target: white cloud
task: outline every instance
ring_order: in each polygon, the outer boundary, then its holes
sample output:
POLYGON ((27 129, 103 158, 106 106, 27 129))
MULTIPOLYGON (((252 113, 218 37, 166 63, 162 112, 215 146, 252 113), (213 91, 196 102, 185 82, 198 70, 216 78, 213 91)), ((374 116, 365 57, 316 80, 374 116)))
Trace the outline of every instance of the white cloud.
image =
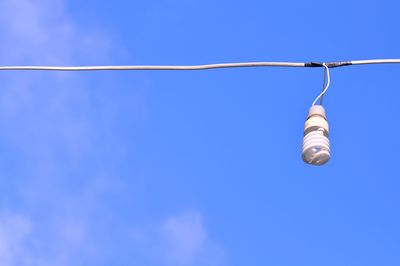
MULTIPOLYGON (((7 180, 11 190, 7 193, 19 205, 7 204, 6 195, 0 195, 3 204, 0 208, 0 266, 11 266, 84 265, 88 261, 92 264, 107 255, 107 244, 100 243, 106 227, 99 222, 102 194, 111 190, 115 184, 106 163, 96 166, 96 172, 90 173, 85 165, 86 157, 98 155, 96 133, 99 129, 95 121, 99 119, 99 112, 108 115, 100 118, 103 128, 113 128, 105 120, 113 120, 118 111, 115 106, 120 106, 120 99, 100 98, 76 75, 68 73, 20 73, 3 72, 0 94, 0 142, 4 150, 17 154, 17 167, 10 172, 0 173, 0 180, 7 180), (102 103, 102 111, 92 107, 93 99, 102 103)), ((113 44, 104 32, 83 27, 75 22, 66 11, 64 0, 0 0, 0 54, 2 65, 31 64, 95 64, 111 55, 113 44)), ((151 260, 155 259, 157 264, 180 266, 202 266, 225 265, 226 254, 222 246, 209 235, 201 214, 195 211, 191 211, 169 217, 154 226, 135 231, 133 235, 135 249, 151 260)), ((120 143, 110 143, 113 148, 111 157, 118 161, 120 143)), ((136 95, 130 95, 133 99, 125 96, 123 100, 137 102, 136 95)))
POLYGON ((85 260, 95 264, 104 259, 105 249, 101 243, 96 242, 103 238, 96 235, 99 233, 105 233, 96 213, 98 209, 100 189, 93 185, 88 185, 86 190, 74 197, 67 195, 57 198, 53 198, 55 204, 58 208, 47 208, 39 209, 40 215, 31 214, 27 211, 13 211, 4 209, 0 211, 0 266, 44 266, 85 265, 85 260))
MULTIPOLYGON (((35 163, 37 169, 39 165, 35 159, 46 160, 46 168, 48 169, 49 161, 56 157, 54 153, 57 149, 67 155, 67 160, 73 160, 83 153, 90 142, 93 127, 90 116, 83 111, 89 111, 91 94, 84 87, 80 79, 64 73, 16 73, 4 72, 2 76, 2 89, 0 93, 0 122, 8 127, 2 128, 2 137, 7 137, 14 146, 22 150, 24 155, 29 156, 27 160, 35 163)), ((109 43, 107 39, 97 34, 83 29, 72 20, 64 10, 64 0, 1 0, 0 5, 0 55, 3 64, 73 64, 80 60, 90 61, 90 57, 104 58, 110 52, 104 47, 91 46, 94 42, 89 39, 97 39, 97 43, 109 43)))
POLYGON ((108 53, 111 45, 110 38, 106 36, 103 32, 92 29, 89 31, 75 23, 67 13, 64 0, 43 0, 39 1, 27 0, 0 0, 0 25, 1 30, 0 34, 1 44, 2 64, 6 63, 18 63, 55 64, 59 63, 68 64, 73 63, 82 58, 86 61, 91 58, 104 58, 104 53, 108 53))
POLYGON ((178 261, 185 264, 192 262, 204 248, 207 240, 207 234, 203 225, 202 217, 199 213, 191 212, 189 213, 185 213, 176 217, 171 217, 164 221, 161 227, 161 231, 165 238, 166 244, 165 256, 170 258, 173 261, 178 261))
MULTIPOLYGON (((61 73, 49 73, 1 72, 2 84, 0 92, 0 142, 3 150, 15 155, 15 165, 12 170, 0 172, 0 180, 9 188, 7 192, 0 195, 0 266, 82 265, 82 257, 92 262, 102 257, 100 249, 94 229, 99 223, 93 222, 99 209, 101 195, 113 187, 112 179, 108 174, 107 164, 97 167, 95 172, 90 172, 84 165, 87 157, 91 156, 97 143, 95 136, 99 126, 95 123, 96 113, 92 106, 93 97, 99 101, 112 103, 110 99, 99 98, 91 93, 85 82, 76 75, 61 73), (8 201, 7 197, 14 199, 8 201)), ((83 61, 88 64, 107 58, 111 53, 112 42, 110 37, 98 30, 88 29, 76 23, 66 10, 65 0, 0 0, 0 54, 2 65, 31 64, 78 64, 83 61)), ((113 156, 118 159, 119 150, 115 149, 113 156)), ((111 121, 114 114, 108 114, 111 121)))
POLYGON ((167 218, 154 226, 134 230, 132 235, 135 249, 140 251, 141 254, 161 265, 190 266, 200 265, 204 266, 225 265, 227 257, 224 248, 216 241, 210 237, 205 227, 202 215, 196 211, 188 211, 181 214, 167 218))
POLYGON ((0 213, 0 265, 4 266, 21 265, 31 265, 32 262, 30 256, 23 251, 27 248, 27 239, 31 233, 31 226, 30 222, 23 217, 16 215, 12 213, 0 213))

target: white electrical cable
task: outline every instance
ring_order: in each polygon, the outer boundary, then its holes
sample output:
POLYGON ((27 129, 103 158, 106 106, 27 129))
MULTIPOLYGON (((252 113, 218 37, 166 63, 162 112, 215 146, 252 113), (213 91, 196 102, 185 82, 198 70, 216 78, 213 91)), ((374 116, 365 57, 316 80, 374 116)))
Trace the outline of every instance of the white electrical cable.
POLYGON ((351 61, 351 64, 354 65, 374 64, 385 64, 400 63, 400 59, 375 59, 373 60, 359 60, 351 61))
MULTIPOLYGON (((0 71, 25 70, 57 71, 86 71, 131 70, 201 70, 225 68, 259 67, 322 67, 323 63, 308 62, 310 63, 288 62, 245 62, 241 63, 226 63, 216 64, 194 65, 187 66, 183 65, 153 65, 109 66, 0 66, 0 71)), ((375 64, 381 64, 400 63, 400 59, 376 59, 372 60, 361 60, 349 61, 327 62, 323 64, 330 68, 354 65, 375 64)))
POLYGON ((149 65, 145 66, 69 66, 71 67, 65 66, 5 66, 0 67, 0 70, 30 70, 65 71, 84 71, 119 70, 204 70, 208 69, 229 68, 254 67, 305 67, 306 63, 286 62, 246 62, 244 63, 233 63, 211 64, 202 65, 182 66, 153 66, 149 65))
POLYGON ((323 66, 326 70, 327 82, 325 87, 321 93, 314 101, 312 104, 313 107, 319 99, 326 93, 330 85, 330 71, 328 66, 324 63, 322 64, 323 66))

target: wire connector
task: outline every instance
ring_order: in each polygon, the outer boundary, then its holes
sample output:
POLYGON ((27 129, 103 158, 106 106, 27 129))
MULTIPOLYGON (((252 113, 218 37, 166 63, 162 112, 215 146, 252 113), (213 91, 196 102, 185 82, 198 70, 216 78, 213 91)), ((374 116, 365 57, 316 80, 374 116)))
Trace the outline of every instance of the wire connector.
POLYGON ((352 65, 354 64, 350 61, 343 61, 341 62, 336 62, 326 63, 326 64, 329 68, 333 68, 352 65))
POLYGON ((352 65, 354 64, 350 61, 341 61, 339 62, 330 62, 326 63, 318 62, 311 62, 305 63, 305 67, 323 67, 325 63, 326 67, 333 68, 339 67, 352 65))
POLYGON ((305 63, 305 67, 323 67, 324 65, 324 63, 320 62, 307 62, 309 63, 305 63))

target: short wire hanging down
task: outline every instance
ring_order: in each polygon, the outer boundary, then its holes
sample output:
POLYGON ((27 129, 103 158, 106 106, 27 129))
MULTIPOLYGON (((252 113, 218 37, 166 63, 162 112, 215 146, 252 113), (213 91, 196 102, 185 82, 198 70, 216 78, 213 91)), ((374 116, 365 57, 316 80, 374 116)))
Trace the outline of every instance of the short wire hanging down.
MULTIPOLYGON (((326 85, 327 73, 326 69, 324 67, 324 75, 323 82, 322 91, 323 91, 326 85)), ((323 100, 325 95, 322 95, 319 102, 319 105, 322 105, 323 104, 323 100)))
POLYGON ((322 105, 322 100, 324 95, 327 91, 330 85, 330 71, 328 66, 324 63, 322 64, 325 69, 324 70, 324 86, 323 90, 320 95, 316 98, 312 104, 313 107, 317 102, 321 98, 320 105, 322 105), (326 84, 325 86, 325 82, 326 80, 326 84))

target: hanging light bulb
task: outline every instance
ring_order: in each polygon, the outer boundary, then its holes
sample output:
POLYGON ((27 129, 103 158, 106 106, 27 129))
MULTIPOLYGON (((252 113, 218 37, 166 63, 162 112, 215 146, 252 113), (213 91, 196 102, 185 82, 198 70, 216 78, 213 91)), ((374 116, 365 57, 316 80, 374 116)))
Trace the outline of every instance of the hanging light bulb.
POLYGON ((325 113, 325 109, 320 105, 313 105, 309 110, 308 116, 306 120, 304 130, 304 135, 302 149, 302 155, 303 161, 309 164, 316 165, 322 165, 329 161, 330 157, 330 143, 328 138, 329 136, 329 128, 325 113))
POLYGON ((329 87, 330 83, 330 76, 329 69, 325 63, 321 64, 325 68, 324 73, 324 78, 323 89, 321 93, 315 100, 309 110, 307 119, 305 123, 304 130, 304 135, 302 149, 302 157, 304 162, 309 164, 316 165, 322 165, 328 162, 330 158, 330 143, 328 138, 329 136, 329 126, 327 121, 326 116, 325 110, 322 104, 323 97, 329 87), (321 104, 317 105, 316 104, 319 99, 321 104))

